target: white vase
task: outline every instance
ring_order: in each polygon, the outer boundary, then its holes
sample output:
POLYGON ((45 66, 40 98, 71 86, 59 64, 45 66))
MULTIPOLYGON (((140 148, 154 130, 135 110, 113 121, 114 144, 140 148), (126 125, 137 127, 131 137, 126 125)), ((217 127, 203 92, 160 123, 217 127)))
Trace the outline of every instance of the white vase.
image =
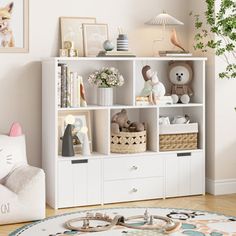
POLYGON ((113 88, 98 88, 97 95, 97 104, 100 106, 112 106, 113 104, 113 88))

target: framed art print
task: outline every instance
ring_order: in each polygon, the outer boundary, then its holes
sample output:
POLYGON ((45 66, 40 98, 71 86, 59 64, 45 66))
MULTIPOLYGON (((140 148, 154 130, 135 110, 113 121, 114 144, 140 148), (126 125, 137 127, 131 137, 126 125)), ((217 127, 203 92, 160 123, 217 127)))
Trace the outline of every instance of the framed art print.
POLYGON ((29 51, 29 0, 1 0, 0 3, 0 52, 5 53, 11 52, 15 53, 20 52, 24 53, 29 51))
MULTIPOLYGON (((83 137, 84 135, 82 131, 82 128, 87 127, 88 129, 88 136, 90 148, 91 153, 92 151, 92 134, 91 121, 90 112, 88 111, 83 111, 79 112, 76 112, 73 116, 73 117, 75 121, 73 125, 72 123, 72 130, 73 142, 75 154, 81 154, 82 150, 83 137)), ((58 146, 59 154, 61 154, 62 146, 62 138, 64 134, 67 125, 65 120, 66 116, 59 116, 58 119, 58 139, 59 141, 58 146)))
POLYGON ((103 50, 103 44, 108 38, 108 25, 106 24, 83 24, 83 28, 84 46, 85 56, 90 57, 92 57, 97 56, 100 51, 103 50))
POLYGON ((84 56, 84 52, 83 35, 83 24, 86 23, 96 23, 96 18, 90 17, 60 17, 61 31, 61 48, 63 48, 64 44, 65 41, 73 42, 75 49, 77 49, 80 57, 84 56))

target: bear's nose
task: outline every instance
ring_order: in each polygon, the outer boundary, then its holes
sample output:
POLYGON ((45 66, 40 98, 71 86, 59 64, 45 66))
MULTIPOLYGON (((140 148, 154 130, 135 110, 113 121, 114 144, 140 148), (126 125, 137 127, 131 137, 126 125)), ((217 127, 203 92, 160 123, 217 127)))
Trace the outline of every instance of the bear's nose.
POLYGON ((182 79, 182 77, 181 76, 177 76, 177 80, 180 82, 182 79))

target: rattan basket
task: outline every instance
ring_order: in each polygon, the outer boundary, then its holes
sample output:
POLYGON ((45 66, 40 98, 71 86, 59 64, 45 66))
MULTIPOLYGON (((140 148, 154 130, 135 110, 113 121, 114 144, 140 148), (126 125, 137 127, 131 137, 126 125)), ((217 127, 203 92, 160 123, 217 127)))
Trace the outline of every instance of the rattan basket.
POLYGON ((193 150, 198 148, 198 133, 185 133, 183 134, 164 134, 160 135, 160 151, 168 151, 187 150, 193 150))
POLYGON ((147 147, 147 135, 146 131, 142 131, 144 132, 122 132, 119 134, 111 134, 111 152, 114 153, 136 153, 145 152, 147 147))

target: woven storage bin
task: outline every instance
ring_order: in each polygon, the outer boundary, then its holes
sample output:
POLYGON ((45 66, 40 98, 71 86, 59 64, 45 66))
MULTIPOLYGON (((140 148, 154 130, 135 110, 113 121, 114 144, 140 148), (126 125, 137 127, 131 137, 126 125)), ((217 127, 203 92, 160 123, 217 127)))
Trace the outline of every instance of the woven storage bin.
POLYGON ((146 151, 146 147, 147 139, 146 131, 142 131, 144 132, 122 132, 119 134, 111 134, 111 152, 114 153, 137 153, 144 152, 146 151))
POLYGON ((198 145, 198 133, 186 133, 182 134, 164 134, 160 135, 160 151, 167 151, 186 150, 192 150, 197 149, 198 145))

